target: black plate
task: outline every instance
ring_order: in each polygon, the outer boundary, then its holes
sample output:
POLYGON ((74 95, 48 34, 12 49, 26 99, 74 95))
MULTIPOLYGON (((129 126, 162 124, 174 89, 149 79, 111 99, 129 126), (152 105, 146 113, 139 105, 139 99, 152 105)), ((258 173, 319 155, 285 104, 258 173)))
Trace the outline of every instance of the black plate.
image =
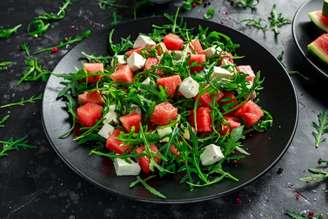
POLYGON ((308 16, 309 12, 322 9, 323 1, 321 0, 310 0, 302 5, 298 10, 295 15, 293 20, 292 27, 293 37, 295 41, 297 46, 302 54, 305 58, 324 78, 328 79, 328 65, 323 62, 318 58, 308 52, 307 45, 309 44, 325 32, 320 29, 313 23, 311 21, 308 16))
MULTIPOLYGON (((265 78, 264 89, 261 99, 260 105, 272 112, 274 119, 274 124, 271 130, 265 133, 254 134, 244 143, 252 155, 241 161, 240 167, 231 169, 232 174, 240 178, 239 182, 225 181, 207 188, 199 189, 189 192, 187 186, 178 184, 175 178, 166 178, 155 181, 152 185, 167 196, 167 200, 161 200, 148 193, 142 186, 131 189, 127 188, 129 184, 135 177, 116 177, 111 161, 107 159, 88 155, 88 149, 75 143, 71 136, 65 139, 57 139, 61 134, 70 128, 70 124, 67 120, 68 116, 64 109, 65 103, 55 99, 61 87, 59 78, 51 76, 46 87, 43 98, 43 122, 46 133, 51 144, 60 157, 76 172, 83 177, 104 189, 136 200, 157 203, 187 203, 203 201, 219 197, 236 190, 252 182, 270 169, 282 156, 289 146, 295 131, 298 115, 297 101, 294 88, 288 75, 278 60, 260 45, 246 36, 234 30, 216 23, 193 18, 184 18, 188 26, 193 27, 201 26, 224 33, 232 37, 236 43, 240 43, 239 55, 246 55, 242 62, 251 64, 255 70, 260 70, 265 78)), ((81 67, 79 60, 81 51, 98 54, 106 54, 107 40, 107 31, 96 34, 73 49, 59 62, 54 71, 58 73, 72 72, 81 67)), ((118 25, 114 34, 114 40, 131 35, 133 40, 141 32, 146 33, 151 31, 153 24, 162 25, 168 21, 160 16, 132 21, 118 25)))

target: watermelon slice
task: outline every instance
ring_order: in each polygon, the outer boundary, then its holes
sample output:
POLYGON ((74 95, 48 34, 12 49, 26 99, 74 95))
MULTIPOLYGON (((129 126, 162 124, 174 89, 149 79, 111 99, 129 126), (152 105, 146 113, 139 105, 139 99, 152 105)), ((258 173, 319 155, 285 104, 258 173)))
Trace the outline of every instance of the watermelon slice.
POLYGON ((323 34, 307 46, 309 51, 318 57, 323 61, 328 64, 328 34, 323 34))
POLYGON ((322 11, 322 15, 324 16, 328 16, 328 0, 324 0, 322 11))
POLYGON ((316 10, 318 11, 313 11, 308 13, 308 15, 312 22, 318 27, 324 31, 328 32, 328 16, 324 16, 322 15, 322 11, 320 10, 316 10))

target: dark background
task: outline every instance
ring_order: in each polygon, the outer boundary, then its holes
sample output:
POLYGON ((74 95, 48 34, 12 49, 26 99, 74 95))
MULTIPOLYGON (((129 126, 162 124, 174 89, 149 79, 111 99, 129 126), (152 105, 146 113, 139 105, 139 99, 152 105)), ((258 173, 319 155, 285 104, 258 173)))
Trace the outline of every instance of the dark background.
MULTIPOLYGON (((284 0, 268 1, 262 0, 255 11, 234 8, 225 0, 211 1, 211 6, 216 7, 216 15, 212 20, 242 31, 266 47, 276 56, 285 51, 284 61, 290 70, 298 70, 303 76, 297 74, 292 76, 299 100, 300 117, 295 137, 288 151, 277 165, 260 179, 236 193, 227 197, 197 204, 181 205, 159 205, 139 203, 103 191, 87 182, 72 171, 63 163, 50 146, 43 132, 41 122, 41 102, 23 107, 10 108, 11 116, 5 128, 0 129, 0 139, 6 139, 10 137, 21 137, 28 134, 31 143, 37 145, 37 149, 9 153, 8 157, 0 159, 0 218, 133 218, 273 218, 284 218, 284 212, 288 209, 299 211, 310 210, 323 213, 327 218, 328 212, 328 186, 324 183, 308 186, 297 179, 305 175, 308 168, 316 166, 319 157, 328 159, 328 145, 324 142, 319 149, 314 149, 311 122, 316 119, 317 113, 327 108, 328 101, 325 80, 316 77, 316 73, 301 56, 292 39, 291 25, 284 26, 276 40, 270 30, 265 35, 260 31, 246 27, 239 21, 246 18, 258 17, 267 18, 273 3, 277 4, 278 10, 291 19, 303 0, 284 0)), ((19 43, 28 42, 32 49, 50 46, 68 36, 79 33, 89 28, 95 32, 103 29, 111 23, 110 10, 101 10, 96 0, 92 1, 82 0, 74 2, 64 20, 55 23, 45 36, 36 39, 26 36, 25 29, 31 19, 44 11, 56 11, 61 1, 45 0, 0 0, 0 26, 13 26, 22 22, 23 26, 15 36, 8 40, 0 40, 0 60, 11 60, 18 63, 8 70, 0 72, 0 105, 17 100, 18 98, 41 94, 45 84, 41 82, 26 83, 16 87, 16 82, 24 68, 23 53, 19 51, 19 43)), ((178 1, 169 5, 146 8, 136 15, 140 16, 159 14, 175 10, 174 6, 179 5, 178 1)), ((44 53, 38 57, 43 64, 51 70, 69 48, 53 55, 44 53)), ((186 16, 201 17, 207 9, 200 5, 186 16)), ((126 12, 123 19, 128 19, 133 16, 126 12)), ((7 110, 0 110, 0 116, 6 115, 7 110)))

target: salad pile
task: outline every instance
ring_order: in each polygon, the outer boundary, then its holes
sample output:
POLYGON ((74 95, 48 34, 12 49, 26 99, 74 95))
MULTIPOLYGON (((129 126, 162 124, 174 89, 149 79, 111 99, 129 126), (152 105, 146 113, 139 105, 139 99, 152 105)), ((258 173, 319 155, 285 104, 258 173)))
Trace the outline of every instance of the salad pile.
POLYGON ((56 75, 63 78, 64 89, 57 95, 66 102, 68 112, 72 121, 72 129, 60 137, 64 137, 74 133, 77 143, 90 146, 90 154, 109 158, 113 160, 115 171, 118 176, 136 175, 138 179, 131 183, 131 187, 140 183, 153 194, 161 198, 167 197, 146 183, 154 177, 162 177, 168 175, 177 175, 181 183, 186 183, 190 189, 212 185, 226 179, 238 182, 238 178, 226 171, 224 166, 250 155, 242 145, 242 140, 246 139, 249 132, 263 132, 272 126, 272 116, 258 105, 259 93, 262 88, 259 71, 255 74, 250 65, 236 65, 235 60, 243 58, 236 55, 237 45, 225 34, 200 27, 189 30, 182 20, 178 24, 177 16, 168 18, 172 22, 161 26, 153 25, 153 31, 148 34, 142 33, 132 42, 128 36, 115 44, 112 39, 115 29, 109 33, 109 48, 111 56, 97 56, 83 53, 83 69, 73 73, 56 75))

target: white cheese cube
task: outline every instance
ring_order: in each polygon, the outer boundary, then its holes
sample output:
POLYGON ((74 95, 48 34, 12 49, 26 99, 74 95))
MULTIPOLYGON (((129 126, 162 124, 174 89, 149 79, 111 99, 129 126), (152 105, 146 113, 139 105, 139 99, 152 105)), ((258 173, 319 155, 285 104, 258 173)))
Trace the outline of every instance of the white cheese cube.
POLYGON ((151 80, 148 76, 141 84, 145 85, 149 85, 151 82, 151 80))
POLYGON ((106 139, 113 133, 114 129, 115 128, 111 125, 106 123, 107 124, 104 124, 102 128, 99 130, 98 134, 106 139))
POLYGON ((211 165, 215 163, 224 158, 224 156, 219 146, 218 146, 214 144, 209 144, 211 145, 207 145, 204 150, 200 156, 200 158, 202 165, 206 166, 207 165, 211 165))
POLYGON ((149 36, 143 35, 139 35, 135 41, 133 47, 134 48, 142 48, 155 46, 156 44, 149 36))
POLYGON ((158 51, 159 55, 161 55, 167 52, 168 50, 164 43, 162 42, 156 45, 156 50, 158 51))
POLYGON ((113 123, 111 122, 115 123, 118 123, 118 116, 116 112, 115 111, 111 111, 111 110, 106 114, 104 116, 105 120, 102 122, 107 123, 113 123))
POLYGON ((130 159, 130 163, 123 159, 118 158, 114 158, 113 164, 114 164, 115 171, 117 176, 128 176, 139 175, 140 171, 141 170, 139 164, 135 162, 130 159))
POLYGON ((141 114, 141 110, 139 106, 135 104, 132 104, 130 105, 131 111, 135 112, 139 114, 141 114))
POLYGON ((205 54, 207 58, 209 58, 213 56, 218 54, 218 53, 222 51, 223 50, 219 47, 213 47, 215 46, 211 47, 210 47, 205 50, 204 51, 205 54))
POLYGON ((123 55, 118 55, 116 56, 118 64, 126 64, 125 56, 123 55))
POLYGON ((192 77, 188 77, 183 80, 179 87, 179 91, 183 96, 187 98, 191 98, 195 97, 198 93, 199 91, 199 86, 198 82, 195 81, 192 77))
POLYGON ((108 106, 109 110, 110 111, 111 111, 115 112, 116 106, 117 105, 113 104, 108 106))
POLYGON ((127 60, 128 65, 129 67, 132 71, 136 71, 144 67, 146 60, 145 58, 144 58, 139 54, 135 52, 133 52, 133 53, 127 60))
POLYGON ((214 79, 218 78, 225 79, 230 79, 232 78, 234 74, 226 69, 225 69, 221 67, 215 66, 212 73, 211 78, 214 79))
POLYGON ((170 127, 167 127, 163 128, 159 128, 158 127, 157 132, 160 138, 162 138, 171 134, 172 132, 172 128, 170 127))

